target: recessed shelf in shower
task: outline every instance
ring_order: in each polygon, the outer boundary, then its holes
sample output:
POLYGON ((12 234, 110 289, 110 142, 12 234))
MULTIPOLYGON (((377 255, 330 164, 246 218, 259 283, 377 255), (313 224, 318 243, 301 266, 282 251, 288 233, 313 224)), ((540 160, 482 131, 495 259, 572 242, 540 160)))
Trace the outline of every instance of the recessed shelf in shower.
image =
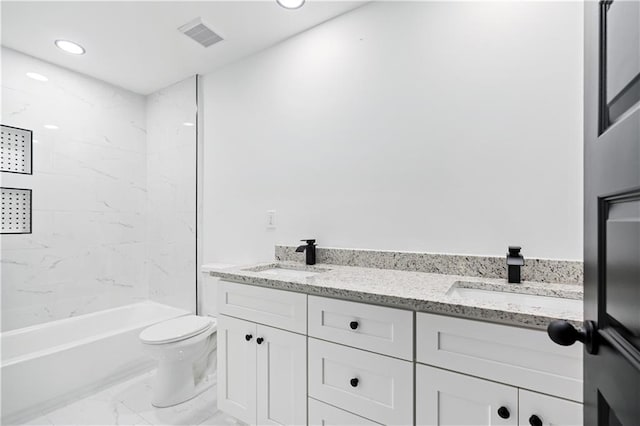
POLYGON ((2 221, 1 234, 30 234, 32 231, 32 189, 11 188, 1 187, 2 206, 1 223, 2 221))
POLYGON ((33 132, 30 130, 5 125, 1 125, 0 134, 0 171, 5 172, 23 174, 32 174, 32 138, 33 132))

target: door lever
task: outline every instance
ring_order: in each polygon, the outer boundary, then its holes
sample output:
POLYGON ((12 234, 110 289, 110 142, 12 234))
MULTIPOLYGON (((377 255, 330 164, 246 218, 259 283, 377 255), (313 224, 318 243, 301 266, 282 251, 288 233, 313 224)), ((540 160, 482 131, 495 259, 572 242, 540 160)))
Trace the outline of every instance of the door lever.
POLYGON ((594 321, 585 321, 582 328, 576 328, 568 322, 563 320, 554 320, 548 325, 547 332, 552 341, 559 345, 566 346, 573 345, 577 340, 585 344, 586 349, 589 354, 597 354, 596 326, 594 321))

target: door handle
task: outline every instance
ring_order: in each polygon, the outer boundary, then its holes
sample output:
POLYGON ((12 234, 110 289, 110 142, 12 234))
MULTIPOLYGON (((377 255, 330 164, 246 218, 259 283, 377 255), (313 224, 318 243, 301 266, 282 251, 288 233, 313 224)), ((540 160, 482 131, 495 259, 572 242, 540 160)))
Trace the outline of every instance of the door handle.
POLYGON ((554 320, 548 325, 547 332, 552 341, 559 345, 566 346, 573 345, 577 340, 585 345, 586 349, 589 354, 597 354, 597 334, 595 321, 585 321, 582 328, 576 328, 568 322, 563 320, 554 320))

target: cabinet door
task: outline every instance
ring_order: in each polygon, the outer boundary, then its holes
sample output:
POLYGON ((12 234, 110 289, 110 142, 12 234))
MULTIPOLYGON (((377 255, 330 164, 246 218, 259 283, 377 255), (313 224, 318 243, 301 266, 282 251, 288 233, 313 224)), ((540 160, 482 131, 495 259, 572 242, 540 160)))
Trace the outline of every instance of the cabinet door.
POLYGON ((519 392, 519 426, 525 426, 529 425, 536 426, 540 425, 549 426, 574 426, 583 425, 583 408, 582 404, 566 400, 521 389, 519 392))
POLYGON ((302 425, 307 423, 307 344, 305 336, 258 324, 256 337, 257 349, 257 424, 262 425, 302 425))
POLYGON ((218 384, 217 388, 219 409, 248 424, 255 424, 256 416, 256 324, 249 322, 225 316, 218 317, 217 338, 218 363, 217 368, 218 384))
POLYGON ((518 392, 516 388, 432 367, 417 364, 416 373, 416 425, 458 426, 467 425, 479 426, 486 425, 513 426, 518 425, 518 392))
POLYGON ((346 425, 353 426, 379 426, 380 424, 324 403, 311 398, 308 399, 309 413, 309 426, 342 426, 346 425))

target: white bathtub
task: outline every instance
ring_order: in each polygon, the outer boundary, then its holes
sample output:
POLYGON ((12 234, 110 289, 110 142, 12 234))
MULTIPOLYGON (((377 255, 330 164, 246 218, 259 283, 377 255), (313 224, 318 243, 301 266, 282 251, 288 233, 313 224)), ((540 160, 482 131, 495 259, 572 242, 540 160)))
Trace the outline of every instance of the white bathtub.
POLYGON ((188 311, 152 302, 142 302, 125 306, 2 333, 0 337, 2 355, 0 363, 2 424, 12 424, 23 421, 117 381, 151 368, 153 364, 152 360, 144 355, 138 335, 142 329, 154 323, 188 314, 188 311))

